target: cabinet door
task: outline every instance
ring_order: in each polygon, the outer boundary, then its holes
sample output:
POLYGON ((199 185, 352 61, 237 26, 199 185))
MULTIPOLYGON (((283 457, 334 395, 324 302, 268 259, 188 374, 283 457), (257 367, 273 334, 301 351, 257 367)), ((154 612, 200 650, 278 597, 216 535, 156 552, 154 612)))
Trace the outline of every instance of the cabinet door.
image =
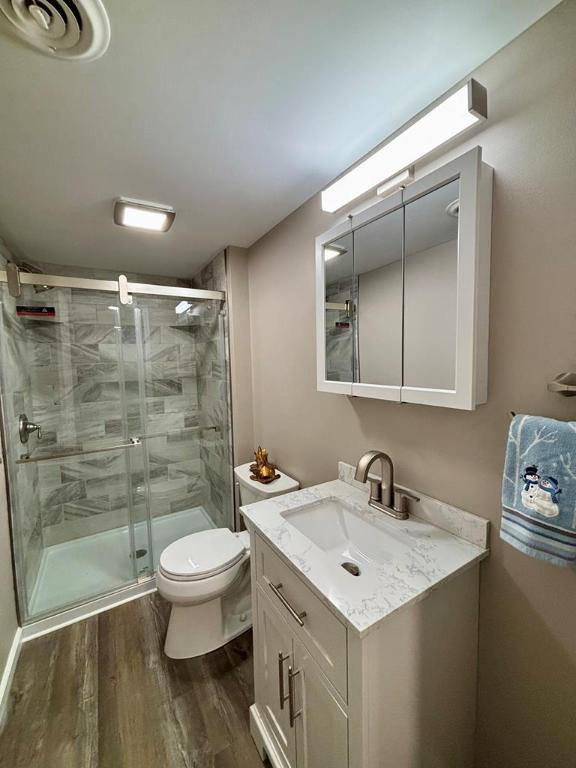
POLYGON ((292 700, 288 703, 295 717, 297 756, 297 768, 348 768, 348 718, 341 700, 336 692, 306 649, 299 641, 294 640, 294 666, 289 668, 289 686, 292 700))
POLYGON ((286 623, 260 589, 257 588, 257 619, 258 623, 256 665, 256 703, 265 719, 270 733, 284 757, 287 765, 295 768, 296 762, 295 730, 290 721, 288 695, 288 667, 294 664, 293 657, 292 636, 286 623))
POLYGON ((404 345, 402 401, 471 410, 487 399, 486 378, 487 365, 491 195, 492 170, 482 163, 480 149, 476 148, 410 185, 404 192, 405 227, 404 236, 404 345))

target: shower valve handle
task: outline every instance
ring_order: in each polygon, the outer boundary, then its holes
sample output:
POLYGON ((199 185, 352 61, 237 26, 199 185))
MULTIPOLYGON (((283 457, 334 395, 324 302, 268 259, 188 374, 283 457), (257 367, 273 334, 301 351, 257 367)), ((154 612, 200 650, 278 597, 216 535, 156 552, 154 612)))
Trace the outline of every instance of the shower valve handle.
POLYGON ((19 418, 19 431, 20 441, 25 445, 28 441, 30 434, 36 432, 38 440, 42 439, 42 430, 41 426, 29 421, 26 414, 21 414, 19 418))

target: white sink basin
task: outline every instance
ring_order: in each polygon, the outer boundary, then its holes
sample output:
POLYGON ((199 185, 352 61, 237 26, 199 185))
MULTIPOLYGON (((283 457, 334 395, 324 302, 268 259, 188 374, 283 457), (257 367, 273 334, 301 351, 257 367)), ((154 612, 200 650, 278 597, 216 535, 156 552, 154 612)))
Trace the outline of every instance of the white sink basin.
POLYGON ((410 537, 398 530, 394 530, 395 521, 386 519, 383 514, 376 511, 357 509, 336 498, 328 498, 323 500, 280 513, 284 519, 323 551, 334 557, 339 563, 350 562, 360 565, 372 563, 381 564, 389 563, 397 557, 408 552, 414 545, 410 537))

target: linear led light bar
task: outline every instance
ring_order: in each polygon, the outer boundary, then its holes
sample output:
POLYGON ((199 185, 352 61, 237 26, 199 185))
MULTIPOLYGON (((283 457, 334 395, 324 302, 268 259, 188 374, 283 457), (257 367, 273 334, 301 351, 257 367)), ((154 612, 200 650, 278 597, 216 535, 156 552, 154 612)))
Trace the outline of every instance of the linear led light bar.
POLYGON ((486 89, 472 78, 463 86, 430 109, 387 143, 328 187, 321 193, 322 209, 328 212, 333 212, 405 169, 437 148, 487 117, 487 102, 486 89))
POLYGON ((171 207, 128 198, 122 197, 116 200, 114 208, 114 220, 116 224, 127 227, 159 232, 165 232, 169 230, 175 218, 175 210, 171 207))

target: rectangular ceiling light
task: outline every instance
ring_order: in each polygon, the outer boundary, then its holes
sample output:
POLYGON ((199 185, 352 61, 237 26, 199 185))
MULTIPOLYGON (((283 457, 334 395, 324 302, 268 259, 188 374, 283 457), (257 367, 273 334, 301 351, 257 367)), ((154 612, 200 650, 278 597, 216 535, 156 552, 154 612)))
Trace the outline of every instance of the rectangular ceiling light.
POLYGON ((333 212, 405 169, 437 148, 487 117, 486 100, 486 89, 472 78, 463 86, 425 113, 387 143, 324 190, 321 194, 323 211, 333 212))
POLYGON ((114 220, 116 224, 127 227, 159 232, 165 232, 169 230, 175 218, 175 210, 171 207, 123 197, 115 201, 114 212, 114 220))

